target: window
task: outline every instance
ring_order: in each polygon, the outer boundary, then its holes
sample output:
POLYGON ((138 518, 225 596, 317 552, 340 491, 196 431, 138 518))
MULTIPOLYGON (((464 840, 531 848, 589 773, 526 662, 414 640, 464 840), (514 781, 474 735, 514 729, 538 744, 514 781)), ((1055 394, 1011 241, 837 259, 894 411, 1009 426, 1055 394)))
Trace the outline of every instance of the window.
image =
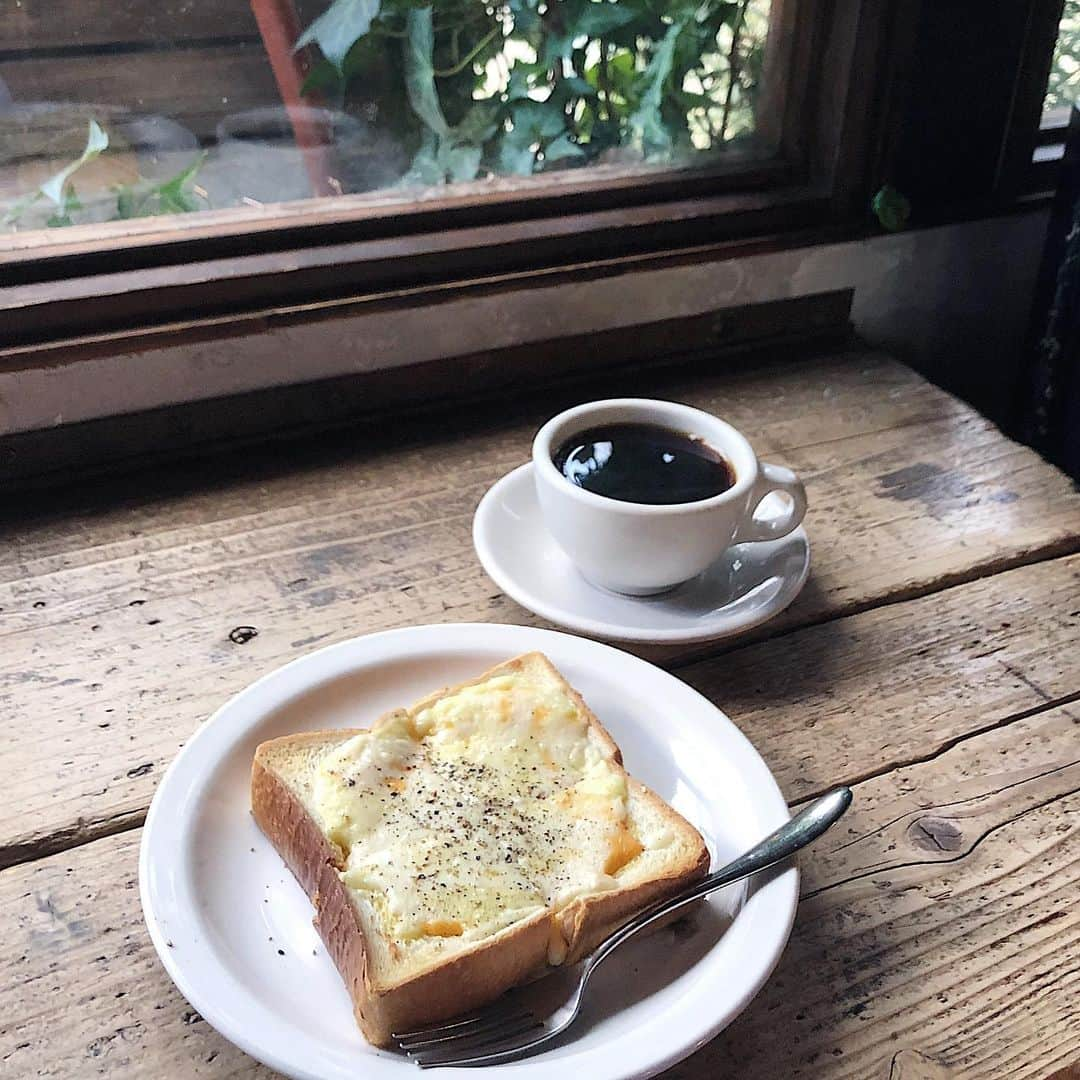
POLYGON ((374 203, 417 202, 446 187, 479 195, 561 177, 601 185, 675 169, 705 169, 772 157, 775 132, 756 122, 755 109, 767 72, 770 0, 436 0, 427 7, 405 0, 235 0, 131 0, 122 4, 68 0, 18 0, 5 16, 0 92, 0 248, 17 248, 17 234, 85 225, 108 237, 115 223, 157 217, 164 228, 178 215, 225 210, 254 218, 269 205, 316 198, 366 197, 374 203))
MULTIPOLYGON (((99 353, 149 329, 206 339, 255 318, 330 319, 333 304, 439 299, 451 290, 520 288, 535 280, 578 280, 676 260, 693 261, 877 230, 870 197, 888 183, 910 202, 915 225, 940 220, 997 170, 1003 131, 1012 123, 1028 139, 1035 126, 1014 108, 1016 57, 1029 44, 1027 5, 1046 22, 1055 0, 988 8, 978 0, 919 5, 899 0, 236 0, 12 0, 5 13, 0 51, 0 327, 0 348, 60 348, 73 339, 92 339, 99 353), (972 38, 968 15, 975 13, 994 29, 972 38), (978 136, 978 152, 954 134, 963 122, 978 136)), ((1038 93, 1041 99, 1052 41, 1048 34, 1038 93)))
MULTIPOLYGON (((902 0, 212 0, 9 0, 0 23, 0 269, 0 432, 38 433, 51 426, 216 398, 223 428, 231 424, 228 396, 361 372, 387 377, 387 400, 408 401, 486 384, 492 364, 514 363, 538 341, 575 334, 570 363, 600 331, 703 313, 718 265, 735 256, 980 216, 1014 207, 1026 188, 1063 0, 925 3, 902 0), (692 299, 651 285, 701 268, 692 299)), ((709 342, 730 340, 726 319, 709 317, 709 342)), ((754 326, 774 332, 772 310, 754 326)), ((1065 44, 1056 65, 1068 75, 1065 44)))
POLYGON ((1044 114, 1067 110, 1080 96, 1080 0, 1065 0, 1059 25, 1043 107, 1044 114))
POLYGON ((1080 0, 1064 0, 1056 30, 1056 37, 1043 99, 1041 120, 1034 150, 1029 188, 1034 191, 1049 191, 1056 187, 1061 163, 1065 149, 1064 143, 1072 105, 1080 95, 1080 0))

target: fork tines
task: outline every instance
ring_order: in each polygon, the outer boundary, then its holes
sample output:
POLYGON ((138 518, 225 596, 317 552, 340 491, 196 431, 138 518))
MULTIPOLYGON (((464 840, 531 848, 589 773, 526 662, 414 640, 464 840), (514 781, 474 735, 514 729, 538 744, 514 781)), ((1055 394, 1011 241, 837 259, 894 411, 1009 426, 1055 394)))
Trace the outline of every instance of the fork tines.
POLYGON ((415 1062, 421 1066, 482 1064, 488 1056, 500 1052, 507 1041, 517 1038, 542 1025, 531 1012, 508 1005, 502 1005, 482 1012, 474 1016, 393 1036, 402 1050, 415 1062))

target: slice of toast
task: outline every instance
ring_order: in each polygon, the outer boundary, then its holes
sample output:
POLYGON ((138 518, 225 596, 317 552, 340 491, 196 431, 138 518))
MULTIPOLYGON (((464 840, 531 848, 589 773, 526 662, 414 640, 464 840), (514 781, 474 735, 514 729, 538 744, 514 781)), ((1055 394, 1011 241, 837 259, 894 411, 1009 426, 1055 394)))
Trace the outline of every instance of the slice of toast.
POLYGON ((386 714, 369 731, 344 730, 298 734, 261 743, 253 761, 252 807, 255 818, 316 906, 315 923, 348 988, 360 1028, 371 1043, 387 1046, 393 1033, 415 1029, 485 1005, 511 987, 543 974, 552 965, 577 961, 632 914, 705 875, 710 860, 701 835, 666 803, 625 773, 618 748, 582 699, 541 653, 529 653, 501 664, 474 680, 433 694, 411 708, 386 714))

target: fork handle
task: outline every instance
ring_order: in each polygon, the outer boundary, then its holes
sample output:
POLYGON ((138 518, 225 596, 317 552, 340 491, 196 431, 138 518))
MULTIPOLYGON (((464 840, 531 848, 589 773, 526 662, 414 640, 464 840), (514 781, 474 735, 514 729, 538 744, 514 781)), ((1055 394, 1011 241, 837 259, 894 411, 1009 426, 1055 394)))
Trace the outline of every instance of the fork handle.
POLYGON ((717 890, 781 862, 819 837, 841 817, 852 801, 852 793, 849 787, 839 787, 810 803, 787 822, 746 852, 677 895, 648 908, 607 937, 588 958, 585 977, 621 944, 641 931, 689 904, 705 897, 717 890))

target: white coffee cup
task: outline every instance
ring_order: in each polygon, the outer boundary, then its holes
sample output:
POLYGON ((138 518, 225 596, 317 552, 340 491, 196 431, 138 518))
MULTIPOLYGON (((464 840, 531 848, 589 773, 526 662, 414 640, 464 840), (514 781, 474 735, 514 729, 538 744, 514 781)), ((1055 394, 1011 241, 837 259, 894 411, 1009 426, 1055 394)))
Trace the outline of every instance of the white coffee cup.
POLYGON ((805 490, 795 473, 785 467, 759 462, 748 440, 738 430, 713 415, 680 403, 647 399, 623 398, 591 402, 566 410, 545 423, 533 441, 533 470, 538 499, 547 529, 586 579, 613 592, 641 596, 665 591, 702 573, 732 544, 780 539, 798 527, 806 511, 805 490), (648 504, 622 501, 584 489, 564 477, 553 461, 553 455, 569 438, 588 429, 616 423, 641 423, 658 425, 699 438, 723 456, 734 471, 734 484, 722 493, 700 501, 672 504, 648 504), (764 500, 775 492, 787 497, 787 508, 778 515, 755 515, 764 500))

